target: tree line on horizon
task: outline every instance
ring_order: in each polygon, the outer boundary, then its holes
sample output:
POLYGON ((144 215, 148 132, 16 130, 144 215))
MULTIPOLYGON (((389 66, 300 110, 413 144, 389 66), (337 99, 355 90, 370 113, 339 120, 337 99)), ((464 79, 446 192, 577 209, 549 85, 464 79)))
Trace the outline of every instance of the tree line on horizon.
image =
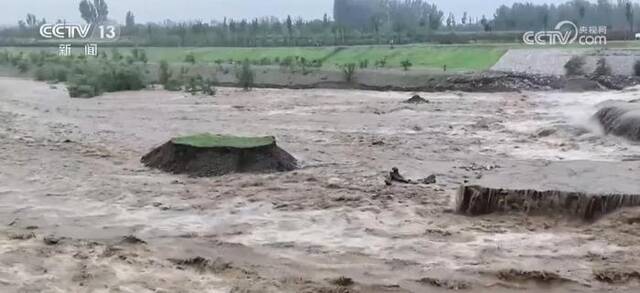
MULTIPOLYGON (((607 26, 609 31, 625 32, 628 37, 640 24, 635 17, 640 13, 640 5, 629 0, 598 0, 595 4, 585 0, 572 0, 559 5, 516 3, 510 6, 501 5, 491 18, 475 16, 473 11, 457 16, 452 13, 446 14, 434 4, 424 0, 334 0, 333 17, 325 14, 322 19, 307 20, 297 17, 288 16, 284 19, 265 17, 249 19, 237 19, 225 18, 221 20, 177 22, 166 20, 160 23, 136 23, 134 12, 127 12, 122 30, 122 42, 135 45, 178 46, 309 46, 375 44, 399 44, 417 42, 453 43, 475 41, 519 41, 517 31, 552 29, 560 20, 570 20, 581 26, 607 26)), ((11 45, 11 40, 37 37, 37 27, 46 22, 45 18, 39 21, 34 14, 28 14, 25 20, 20 20, 17 27, 0 29, 0 45, 11 45)), ((88 23, 101 23, 109 20, 109 9, 106 0, 83 0, 79 2, 79 14, 88 23)))
POLYGON ((605 26, 610 30, 614 31, 639 30, 640 18, 636 19, 636 15, 640 15, 640 4, 629 0, 618 0, 614 2, 606 0, 599 0, 595 3, 584 0, 573 0, 558 5, 548 4, 537 5, 529 3, 515 3, 511 6, 502 5, 496 11, 491 22, 492 29, 499 30, 544 30, 553 29, 558 22, 566 20, 572 21, 579 26, 605 26))

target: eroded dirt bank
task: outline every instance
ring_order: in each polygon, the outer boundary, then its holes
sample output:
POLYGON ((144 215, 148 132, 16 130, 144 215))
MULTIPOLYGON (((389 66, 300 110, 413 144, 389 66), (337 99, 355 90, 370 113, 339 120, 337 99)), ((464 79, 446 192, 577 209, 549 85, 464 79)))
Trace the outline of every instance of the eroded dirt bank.
POLYGON ((637 292, 640 260, 639 209, 624 209, 590 225, 561 217, 527 217, 518 213, 468 217, 452 214, 454 193, 463 182, 506 187, 604 190, 614 193, 631 193, 638 190, 637 173, 640 168, 640 147, 620 138, 603 136, 589 118, 596 110, 594 105, 608 99, 632 100, 640 96, 636 91, 585 93, 419 93, 431 103, 418 105, 404 104, 408 93, 341 90, 256 90, 249 93, 223 87, 216 98, 189 97, 174 93, 151 91, 112 94, 89 100, 68 99, 62 89, 52 89, 46 84, 2 77, 0 84, 0 259, 0 292, 441 292, 457 287, 472 292, 510 292, 517 289, 533 292, 615 291, 637 292), (216 178, 189 178, 147 169, 138 162, 141 156, 171 137, 202 132, 244 135, 275 135, 279 145, 300 160, 303 168, 295 172, 265 175, 234 174, 216 178), (395 165, 408 179, 437 175, 437 185, 384 185, 384 174, 395 165))

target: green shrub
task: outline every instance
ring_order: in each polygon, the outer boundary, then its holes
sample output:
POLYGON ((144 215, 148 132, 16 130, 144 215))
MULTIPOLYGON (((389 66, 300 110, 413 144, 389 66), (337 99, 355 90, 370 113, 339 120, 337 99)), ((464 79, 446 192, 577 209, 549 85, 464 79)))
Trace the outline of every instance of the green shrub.
POLYGON ((2 51, 0 51, 0 64, 4 64, 9 63, 10 57, 10 53, 8 51, 4 50, 2 51))
POLYGON ((255 74, 251 68, 251 67, 250 63, 248 59, 245 59, 240 69, 236 72, 236 76, 239 84, 243 89, 248 91, 249 90, 253 87, 254 82, 255 74))
POLYGON ((636 76, 640 76, 640 60, 636 60, 633 67, 634 71, 634 75, 636 76))
POLYGON ((178 78, 183 81, 187 78, 189 71, 189 69, 183 66, 183 67, 180 68, 180 72, 178 78))
POLYGON ((272 63, 272 62, 269 58, 265 57, 260 60, 259 64, 264 66, 269 65, 273 64, 272 63))
POLYGON ((51 76, 52 76, 48 70, 44 67, 38 67, 34 72, 34 78, 38 81, 47 81, 51 80, 51 76))
POLYGON ((386 58, 382 58, 384 59, 377 60, 375 63, 375 66, 379 68, 384 68, 386 66, 387 62, 386 58))
POLYGON ((68 68, 61 66, 60 66, 54 69, 54 75, 55 79, 53 79, 57 82, 66 82, 68 79, 69 72, 68 68))
POLYGON ((169 79, 166 84, 163 85, 163 88, 168 91, 181 91, 182 89, 182 82, 176 79, 169 79))
POLYGON ((104 90, 108 92, 120 91, 135 90, 140 90, 146 88, 146 83, 144 80, 144 75, 141 69, 136 67, 130 66, 116 66, 115 70, 113 70, 109 73, 102 75, 107 78, 104 83, 104 90))
POLYGON ((131 50, 131 55, 126 57, 126 59, 127 63, 132 64, 136 62, 141 62, 146 64, 148 61, 148 57, 147 59, 146 51, 143 49, 135 48, 131 50))
POLYGON ((192 94, 192 95, 196 95, 199 91, 199 88, 202 81, 202 77, 199 75, 188 77, 185 86, 185 91, 192 94))
POLYGON ((216 86, 217 82, 215 79, 204 79, 202 82, 201 89, 203 94, 211 96, 215 96, 217 92, 216 86))
POLYGON ((583 68, 586 62, 583 56, 574 56, 564 65, 565 71, 568 76, 584 75, 584 70, 583 68))
POLYGON ((406 60, 401 61, 401 66, 403 67, 404 71, 408 71, 411 66, 412 68, 413 64, 409 61, 411 60, 406 59, 406 60))
POLYGON ((113 48, 111 53, 111 57, 113 61, 120 61, 124 58, 117 48, 113 48))
POLYGON ((131 50, 132 56, 135 60, 139 60, 138 59, 140 55, 140 49, 136 48, 135 48, 131 50))
POLYGON ((594 71, 594 75, 599 76, 608 76, 612 74, 612 70, 610 66, 607 63, 605 58, 601 58, 597 61, 597 65, 595 70, 594 71))
POLYGON ((70 70, 67 66, 60 64, 54 64, 48 63, 50 64, 45 64, 37 68, 34 72, 34 78, 39 81, 66 82, 69 74, 70 70))
POLYGON ((311 62, 311 66, 314 67, 318 68, 322 67, 323 63, 323 61, 319 59, 315 59, 311 62))
POLYGON ((16 67, 20 73, 25 73, 30 70, 30 65, 28 62, 28 61, 21 59, 23 60, 18 61, 16 65, 16 67))
POLYGON ((359 67, 360 69, 364 69, 368 68, 369 62, 369 60, 367 59, 363 60, 362 59, 359 63, 359 67))
POLYGON ((354 63, 350 63, 339 66, 341 67, 341 68, 346 81, 348 82, 352 82, 356 69, 356 64, 354 63))
POLYGON ((280 66, 285 67, 289 67, 294 64, 294 57, 290 56, 286 56, 288 57, 283 58, 281 62, 280 61, 280 66))
POLYGON ((69 84, 67 87, 68 92, 70 97, 76 98, 78 97, 85 98, 89 98, 97 96, 101 94, 98 90, 94 85, 85 85, 69 84))
POLYGON ((17 53, 19 54, 13 55, 11 53, 9 60, 9 62, 12 66, 17 67, 19 63, 23 61, 23 52, 21 51, 17 53))
POLYGON ((135 61, 134 57, 132 56, 126 56, 125 61, 126 59, 126 63, 132 65, 135 61))
POLYGON ((41 52, 36 53, 34 52, 29 53, 28 58, 31 64, 38 66, 44 65, 43 64, 46 57, 46 53, 41 51, 41 52))
POLYGON ((214 96, 216 92, 215 84, 218 83, 213 79, 206 79, 199 75, 195 75, 189 77, 186 82, 185 91, 193 95, 200 93, 205 95, 214 96))
POLYGON ((140 50, 139 53, 138 60, 143 63, 146 64, 148 63, 148 58, 145 50, 140 50))
POLYGON ((77 60, 81 62, 86 63, 87 59, 87 56, 85 55, 79 55, 81 56, 77 56, 77 60))
POLYGON ((144 89, 146 85, 142 68, 136 66, 119 63, 102 62, 100 63, 90 63, 78 65, 72 69, 72 73, 68 78, 68 89, 71 96, 75 96, 90 97, 99 95, 105 92, 111 92, 144 89))
POLYGON ((158 76, 159 83, 166 87, 166 86, 171 78, 172 74, 172 72, 170 71, 168 62, 164 60, 163 59, 160 63, 159 70, 159 78, 158 76))
POLYGON ((195 64, 196 63, 196 59, 194 54, 193 53, 189 53, 185 56, 185 60, 183 60, 187 63, 195 64))

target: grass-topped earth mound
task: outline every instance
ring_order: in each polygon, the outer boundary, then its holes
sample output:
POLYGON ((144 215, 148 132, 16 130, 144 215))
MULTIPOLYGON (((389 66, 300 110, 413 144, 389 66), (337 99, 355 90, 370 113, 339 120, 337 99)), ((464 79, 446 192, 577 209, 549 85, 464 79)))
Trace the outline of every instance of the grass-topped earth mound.
POLYGON ((288 153, 277 146, 275 137, 242 137, 208 134, 194 135, 174 138, 144 156, 141 161, 146 166, 177 174, 187 174, 198 177, 219 176, 231 173, 257 173, 290 171, 296 169, 296 159, 288 153))

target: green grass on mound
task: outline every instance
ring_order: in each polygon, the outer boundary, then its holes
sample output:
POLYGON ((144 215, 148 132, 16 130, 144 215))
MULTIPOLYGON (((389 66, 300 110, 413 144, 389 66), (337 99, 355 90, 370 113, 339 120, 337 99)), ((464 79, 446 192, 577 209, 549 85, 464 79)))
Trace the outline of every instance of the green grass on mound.
POLYGON ((228 147, 233 148, 253 148, 271 145, 275 143, 275 137, 240 137, 224 135, 216 135, 205 133, 204 134, 200 134, 175 138, 171 140, 175 144, 185 145, 202 148, 228 147))

